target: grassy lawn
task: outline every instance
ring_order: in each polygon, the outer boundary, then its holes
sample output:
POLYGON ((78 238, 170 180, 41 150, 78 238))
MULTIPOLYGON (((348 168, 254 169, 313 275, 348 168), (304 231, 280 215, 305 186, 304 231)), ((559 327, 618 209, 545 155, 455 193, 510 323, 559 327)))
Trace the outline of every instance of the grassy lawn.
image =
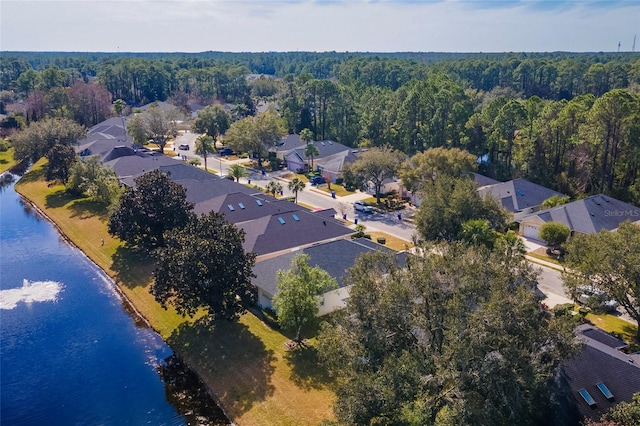
POLYGON ((0 173, 3 173, 11 168, 17 164, 13 157, 14 148, 10 147, 7 151, 0 152, 0 173))
POLYGON ((325 377, 319 375, 313 347, 303 350, 288 351, 283 344, 289 337, 267 326, 252 314, 247 313, 237 322, 224 322, 208 324, 201 320, 186 320, 171 310, 165 312, 148 292, 153 266, 151 259, 127 250, 120 241, 111 237, 107 232, 105 208, 86 199, 68 196, 61 185, 49 186, 43 179, 45 162, 41 160, 16 185, 16 190, 29 199, 48 215, 78 247, 113 278, 122 292, 179 355, 196 371, 219 400, 232 421, 239 425, 317 425, 324 419, 333 419, 331 405, 335 398, 325 377))
POLYGON ((548 256, 545 254, 541 254, 537 253, 534 251, 526 253, 528 256, 555 264, 559 266, 563 265, 555 258, 548 256))
POLYGON ((328 185, 324 185, 320 187, 316 188, 319 190, 325 192, 329 194, 333 191, 336 193, 336 196, 345 196, 353 194, 355 192, 347 191, 343 186, 335 184, 331 184, 331 189, 329 189, 328 185))
POLYGON ((602 314, 588 313, 585 318, 595 326, 609 333, 614 333, 622 338, 626 342, 630 344, 636 341, 635 339, 638 327, 616 316, 608 314, 602 314))
POLYGON ((391 235, 383 232, 372 232, 364 231, 372 236, 372 241, 376 241, 378 237, 382 237, 386 238, 385 246, 386 246, 397 251, 401 251, 410 248, 414 247, 414 244, 405 240, 391 235))

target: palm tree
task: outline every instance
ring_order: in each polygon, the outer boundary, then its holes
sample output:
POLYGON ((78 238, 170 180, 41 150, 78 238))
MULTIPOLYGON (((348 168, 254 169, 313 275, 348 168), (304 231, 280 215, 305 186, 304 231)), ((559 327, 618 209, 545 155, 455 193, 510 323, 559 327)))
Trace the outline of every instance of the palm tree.
POLYGON ((272 194, 275 198, 275 194, 281 192, 282 190, 282 186, 279 182, 271 181, 267 184, 266 188, 267 192, 272 194))
POLYGON ((233 177, 238 183, 240 178, 248 177, 249 175, 248 171, 242 166, 238 164, 234 164, 229 167, 229 172, 228 176, 229 176, 233 177))
POLYGON ((300 139, 308 144, 313 140, 313 135, 312 131, 307 128, 300 130, 300 139))
POLYGON ((297 199, 298 193, 299 191, 303 191, 306 186, 305 182, 296 177, 290 181, 288 185, 288 189, 295 193, 295 203, 297 203, 297 199))
POLYGON ((319 151, 315 144, 312 143, 307 145, 304 152, 306 157, 311 159, 311 165, 310 167, 312 171, 313 169, 313 161, 314 157, 319 155, 319 151))
POLYGON ((215 146, 214 138, 208 135, 204 134, 196 138, 195 153, 203 156, 205 170, 207 170, 207 154, 212 154, 216 153, 215 146))

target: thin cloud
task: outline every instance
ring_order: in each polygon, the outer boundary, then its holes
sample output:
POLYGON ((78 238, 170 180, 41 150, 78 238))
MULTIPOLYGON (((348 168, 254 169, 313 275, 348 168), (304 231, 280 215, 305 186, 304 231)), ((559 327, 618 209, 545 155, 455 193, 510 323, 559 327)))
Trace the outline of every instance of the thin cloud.
POLYGON ((0 50, 113 51, 175 51, 196 52, 210 50, 233 51, 365 51, 378 52, 401 51, 451 51, 462 52, 485 51, 615 51, 619 40, 633 39, 633 35, 639 33, 640 3, 628 1, 606 2, 574 1, 510 1, 358 0, 352 1, 298 0, 251 0, 229 1, 207 0, 173 1, 114 1, 110 0, 30 1, 3 0, 1 4, 0 50))

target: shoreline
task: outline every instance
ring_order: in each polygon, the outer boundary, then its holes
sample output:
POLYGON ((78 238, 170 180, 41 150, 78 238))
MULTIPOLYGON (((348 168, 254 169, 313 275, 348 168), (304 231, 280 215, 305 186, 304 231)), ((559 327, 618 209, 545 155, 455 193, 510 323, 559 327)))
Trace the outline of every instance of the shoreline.
MULTIPOLYGON (((94 259, 66 234, 60 226, 37 205, 34 201, 18 190, 15 186, 21 179, 17 179, 13 182, 15 192, 19 195, 22 202, 27 205, 37 213, 39 217, 51 224, 64 242, 75 249, 97 269, 109 282, 111 288, 120 301, 123 309, 131 318, 136 325, 141 324, 158 335, 163 342, 171 351, 173 355, 181 359, 188 371, 196 376, 205 389, 208 396, 223 414, 228 422, 227 425, 236 425, 229 416, 222 403, 215 395, 194 367, 192 367, 184 357, 171 346, 161 334, 140 311, 120 287, 119 282, 97 263, 94 259)), ((154 368, 163 367, 160 364, 154 368)), ((23 176, 14 175, 20 178, 23 176)), ((183 415, 186 413, 179 413, 183 415)))
MULTIPOLYGON (((127 306, 123 306, 127 312, 135 314, 135 318, 131 318, 135 321, 138 321, 144 323, 146 327, 152 330, 162 338, 160 334, 140 312, 129 298, 124 293, 115 279, 111 276, 102 268, 66 234, 62 230, 55 221, 45 214, 43 210, 38 207, 34 202, 22 193, 15 190, 20 196, 21 200, 27 204, 37 212, 40 216, 54 227, 61 238, 68 244, 80 252, 86 259, 90 261, 93 266, 102 272, 112 285, 111 286, 120 299, 127 306)), ((164 339, 162 340, 170 347, 164 339)))

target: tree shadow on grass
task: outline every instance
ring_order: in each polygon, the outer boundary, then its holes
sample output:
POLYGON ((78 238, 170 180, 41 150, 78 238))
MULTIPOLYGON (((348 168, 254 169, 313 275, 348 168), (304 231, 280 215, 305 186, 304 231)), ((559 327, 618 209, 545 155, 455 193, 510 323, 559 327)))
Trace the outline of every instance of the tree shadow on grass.
POLYGON ((275 366, 276 358, 273 350, 267 350, 263 342, 245 325, 239 322, 221 321, 209 322, 205 317, 192 323, 184 323, 174 331, 167 341, 172 348, 190 363, 223 406, 232 419, 241 415, 251 409, 253 405, 273 395, 274 389, 271 379, 275 366))
POLYGON ((38 168, 34 168, 32 169, 21 177, 19 183, 21 184, 25 184, 38 182, 44 180, 45 174, 45 167, 40 167, 38 168))
POLYGON ((310 346, 298 346, 293 349, 286 352, 285 359, 291 370, 290 380, 299 387, 307 391, 314 389, 322 389, 330 385, 333 381, 319 361, 319 357, 317 348, 310 346))
POLYGON ((61 189, 45 196, 45 204, 46 208, 61 208, 77 199, 78 197, 68 193, 63 189, 61 189))
POLYGON ((146 253, 122 246, 119 246, 112 257, 113 262, 110 268, 114 271, 116 280, 129 288, 134 288, 140 286, 145 286, 150 282, 155 265, 154 259, 146 253))
POLYGON ((87 198, 82 198, 77 200, 71 204, 70 209, 73 213, 71 217, 76 218, 82 219, 89 218, 94 216, 98 216, 106 221, 108 217, 108 206, 103 203, 97 202, 87 198))

